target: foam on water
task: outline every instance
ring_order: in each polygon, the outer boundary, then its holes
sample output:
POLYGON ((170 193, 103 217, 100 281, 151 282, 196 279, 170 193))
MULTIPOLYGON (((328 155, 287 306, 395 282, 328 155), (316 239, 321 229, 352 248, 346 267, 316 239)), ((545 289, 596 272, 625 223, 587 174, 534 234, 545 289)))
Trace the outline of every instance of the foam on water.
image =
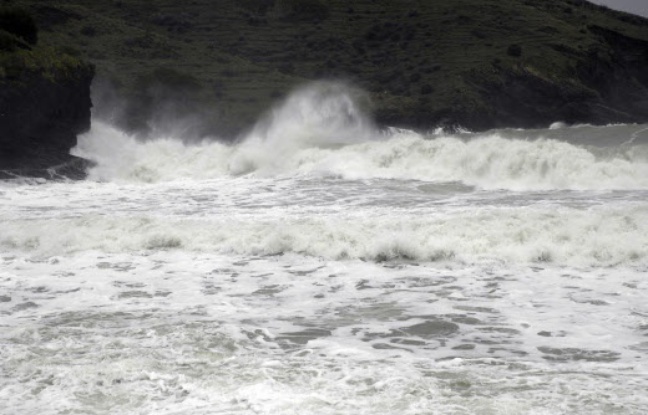
POLYGON ((261 120, 236 148, 229 163, 230 173, 235 175, 253 172, 264 175, 272 175, 284 173, 290 173, 296 161, 291 161, 304 150, 337 148, 356 143, 360 143, 378 138, 379 134, 359 104, 362 93, 346 85, 332 82, 318 82, 299 89, 289 96, 283 103, 272 110, 270 114, 261 120))
POLYGON ((420 261, 457 261, 465 263, 488 261, 515 263, 534 263, 543 262, 578 265, 648 264, 648 209, 645 205, 616 208, 601 207, 584 210, 552 206, 547 208, 488 208, 452 212, 400 211, 393 209, 358 209, 352 214, 326 212, 306 215, 291 209, 276 209, 270 213, 247 211, 200 218, 172 218, 138 214, 125 216, 85 214, 72 218, 6 221, 0 224, 0 246, 3 250, 28 252, 39 256, 59 255, 88 250, 98 250, 115 253, 120 252, 178 249, 200 252, 217 252, 225 254, 266 255, 294 253, 330 259, 363 259, 373 261, 401 259, 420 261))
POLYGON ((142 142, 100 122, 80 140, 75 153, 97 161, 86 182, 0 181, 0 415, 136 414, 465 415, 642 415, 648 412, 648 306, 648 181, 644 126, 568 127, 532 131, 502 130, 479 134, 465 132, 420 134, 405 130, 377 130, 364 114, 354 92, 336 83, 303 88, 271 112, 247 137, 232 145, 209 140, 192 146, 168 136, 142 142))
MULTIPOLYGON (((228 145, 215 141, 192 145, 167 137, 145 142, 140 142, 109 126, 97 121, 90 132, 80 138, 74 154, 97 161, 98 165, 90 171, 91 179, 153 182, 183 179, 201 179, 245 175, 260 177, 328 176, 349 179, 383 178, 443 182, 459 182, 485 189, 531 190, 570 189, 574 190, 603 189, 648 189, 648 159, 645 144, 619 146, 603 150, 540 136, 527 137, 524 131, 518 131, 512 138, 510 132, 450 135, 440 132, 430 135, 395 129, 379 131, 374 127, 357 102, 353 90, 340 84, 320 83, 299 89, 266 117, 239 143, 228 145)), ((570 134, 570 128, 559 128, 566 140, 570 134)))
POLYGON ((645 347, 637 330, 647 322, 643 297, 647 282, 627 269, 578 270, 561 268, 489 267, 457 267, 385 266, 357 261, 334 262, 292 255, 268 258, 165 252, 143 255, 87 252, 35 261, 4 257, 0 263, 0 283, 3 290, 0 377, 1 413, 45 414, 82 413, 202 414, 221 413, 344 414, 570 414, 575 413, 639 415, 648 403, 643 391, 646 385, 645 347))
POLYGON ((101 181, 120 181, 151 182, 175 180, 182 178, 189 179, 196 179, 222 176, 228 174, 227 163, 234 149, 218 142, 205 142, 201 144, 188 145, 171 137, 163 137, 143 142, 103 122, 95 121, 90 132, 80 138, 72 154, 89 159, 98 164, 89 170, 89 179, 101 181))
POLYGON ((97 180, 120 180, 152 182, 187 178, 204 179, 250 174, 256 176, 329 176, 350 179, 384 178, 441 182, 459 182, 485 189, 536 190, 648 189, 648 163, 643 156, 644 149, 632 147, 612 155, 599 155, 596 151, 553 139, 528 140, 503 138, 496 133, 475 135, 468 139, 453 136, 425 137, 413 132, 401 132, 388 136, 380 134, 373 139, 356 144, 314 145, 312 141, 285 142, 265 141, 255 134, 238 145, 227 145, 216 142, 207 142, 197 145, 188 145, 176 140, 162 139, 141 143, 108 126, 97 123, 92 132, 81 138, 75 154, 98 162, 98 166, 90 170, 90 178, 97 180))

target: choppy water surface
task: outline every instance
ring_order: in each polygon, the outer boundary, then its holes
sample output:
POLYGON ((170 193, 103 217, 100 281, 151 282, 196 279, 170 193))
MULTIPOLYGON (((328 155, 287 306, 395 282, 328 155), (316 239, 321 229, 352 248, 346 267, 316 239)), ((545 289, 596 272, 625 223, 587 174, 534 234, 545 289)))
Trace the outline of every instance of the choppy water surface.
POLYGON ((645 126, 555 127, 547 130, 449 134, 375 130, 343 95, 316 97, 309 91, 296 94, 239 144, 185 144, 168 137, 141 143, 99 122, 80 141, 76 152, 99 162, 86 182, 46 182, 16 181, 0 184, 0 414, 645 414, 648 410, 648 167, 645 126))

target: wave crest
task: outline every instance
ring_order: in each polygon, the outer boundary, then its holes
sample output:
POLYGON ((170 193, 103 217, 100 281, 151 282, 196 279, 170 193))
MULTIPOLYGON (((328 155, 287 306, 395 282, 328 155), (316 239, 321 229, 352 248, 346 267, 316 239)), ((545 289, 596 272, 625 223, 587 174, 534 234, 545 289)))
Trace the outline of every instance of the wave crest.
POLYGON ((25 251, 47 256, 90 250, 109 252, 124 252, 179 249, 197 252, 218 252, 224 254, 259 255, 277 255, 292 253, 329 259, 359 259, 379 262, 392 260, 447 261, 470 263, 489 261, 516 263, 534 263, 541 262, 593 266, 626 264, 646 265, 648 260, 648 212, 645 207, 629 206, 623 208, 583 210, 562 208, 505 209, 470 211, 449 215, 389 215, 350 217, 346 215, 315 218, 272 219, 239 217, 212 219, 172 219, 161 217, 113 217, 89 215, 71 219, 10 221, 0 224, 0 249, 25 251))
MULTIPOLYGON (((191 145, 167 136, 142 142, 106 124, 95 122, 91 131, 80 137, 73 154, 95 161, 98 165, 89 172, 93 180, 148 182, 165 181, 188 178, 199 179, 244 175, 272 177, 311 176, 330 176, 348 179, 366 179, 381 178, 443 182, 458 182, 484 189, 535 190, 648 189, 648 152, 645 144, 632 145, 624 144, 599 148, 568 142, 571 128, 560 128, 566 140, 539 138, 527 139, 525 131, 496 131, 478 134, 459 133, 451 135, 440 132, 427 136, 411 131, 395 129, 378 130, 367 116, 360 92, 343 84, 335 83, 316 83, 297 90, 259 122, 245 138, 235 144, 224 144, 214 140, 191 145)), ((555 136, 555 130, 546 130, 548 136, 555 136)))

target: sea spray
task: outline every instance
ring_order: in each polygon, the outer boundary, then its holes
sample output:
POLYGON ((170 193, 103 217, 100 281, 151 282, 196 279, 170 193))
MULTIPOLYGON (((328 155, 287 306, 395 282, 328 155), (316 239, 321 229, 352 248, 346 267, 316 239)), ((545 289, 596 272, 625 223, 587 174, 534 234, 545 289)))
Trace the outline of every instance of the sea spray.
POLYGON ((290 161, 298 152, 311 148, 339 148, 343 146, 377 139, 380 135, 366 112, 367 98, 361 90, 339 82, 315 82, 297 89, 283 102, 271 110, 269 114, 260 120, 249 135, 244 138, 234 153, 229 165, 231 174, 242 174, 255 171, 263 174, 286 173, 286 164, 290 165, 290 161))
POLYGON ((227 164, 232 152, 232 147, 217 141, 205 141, 195 144, 187 144, 172 137, 161 136, 154 139, 143 141, 101 121, 95 121, 91 131, 79 137, 78 144, 73 150, 74 155, 89 159, 97 164, 89 170, 89 180, 106 181, 151 182, 220 177, 228 174, 227 164))
POLYGON ((602 127, 580 126, 528 131, 518 130, 498 130, 482 133, 459 132, 452 134, 437 131, 430 135, 394 128, 378 130, 368 115, 362 93, 341 83, 321 82, 299 88, 260 120, 251 132, 235 143, 227 144, 217 141, 205 141, 195 144, 184 143, 180 138, 161 135, 154 140, 140 141, 102 122, 95 122, 91 131, 80 137, 73 154, 95 161, 98 165, 90 170, 90 179, 108 181, 156 182, 189 179, 209 179, 238 176, 261 177, 335 177, 343 179, 384 179, 415 180, 439 183, 454 182, 482 189, 505 189, 518 191, 648 189, 648 153, 646 144, 625 144, 622 135, 640 138, 645 126, 620 126, 602 127), (612 137, 619 135, 613 145, 612 137))
MULTIPOLYGON (((199 213, 176 219, 172 211, 150 204, 152 212, 108 217, 91 214, 84 214, 73 218, 13 221, 0 224, 0 250, 26 252, 40 256, 62 255, 90 250, 118 253, 182 249, 188 251, 248 255, 280 255, 290 253, 333 260, 359 259, 377 262, 399 260, 473 263, 497 261, 514 264, 526 264, 540 262, 586 266, 625 265, 648 265, 648 209, 633 202, 613 208, 602 207, 586 209, 568 208, 552 205, 535 207, 459 209, 450 212, 440 207, 410 209, 408 214, 397 208, 380 209, 358 206, 340 213, 334 206, 319 209, 308 217, 294 213, 293 208, 238 199, 242 205, 238 212, 222 207, 233 203, 221 197, 221 201, 205 199, 199 213)), ((315 189, 302 185, 301 190, 274 189, 273 194, 289 192, 298 200, 306 201, 315 189)), ((160 198, 175 191, 158 192, 160 198)), ((146 205, 143 199, 138 204, 146 205)))
POLYGON ((97 162, 88 181, 0 184, 0 351, 0 401, 6 414, 118 413, 206 415, 216 413, 348 414, 511 414, 538 415, 571 413, 635 415, 647 413, 648 293, 648 194, 643 126, 565 127, 552 130, 502 130, 480 133, 437 131, 429 135, 394 128, 384 133, 353 121, 343 98, 325 106, 318 100, 280 116, 290 97, 265 118, 247 140, 229 145, 211 141, 189 146, 169 133, 142 142, 102 123, 80 139, 77 151, 97 162), (229 163, 240 156, 248 167, 239 170, 229 163), (636 132, 634 142, 620 145, 636 132))

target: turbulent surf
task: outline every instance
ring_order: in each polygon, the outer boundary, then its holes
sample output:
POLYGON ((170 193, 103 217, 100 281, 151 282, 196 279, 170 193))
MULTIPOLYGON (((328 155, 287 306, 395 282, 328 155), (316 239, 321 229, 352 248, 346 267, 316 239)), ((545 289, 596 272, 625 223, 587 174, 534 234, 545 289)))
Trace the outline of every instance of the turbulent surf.
POLYGON ((568 126, 558 123, 540 130, 496 130, 483 133, 381 129, 371 122, 361 93, 341 84, 319 83, 298 90, 270 112, 250 132, 232 144, 215 139, 192 144, 180 137, 163 135, 142 141, 98 120, 80 140, 73 154, 95 162, 84 182, 44 182, 15 179, 0 182, 0 387, 1 413, 42 414, 92 413, 97 414, 376 414, 643 414, 648 410, 647 383, 648 269, 648 127, 644 125, 568 126))

